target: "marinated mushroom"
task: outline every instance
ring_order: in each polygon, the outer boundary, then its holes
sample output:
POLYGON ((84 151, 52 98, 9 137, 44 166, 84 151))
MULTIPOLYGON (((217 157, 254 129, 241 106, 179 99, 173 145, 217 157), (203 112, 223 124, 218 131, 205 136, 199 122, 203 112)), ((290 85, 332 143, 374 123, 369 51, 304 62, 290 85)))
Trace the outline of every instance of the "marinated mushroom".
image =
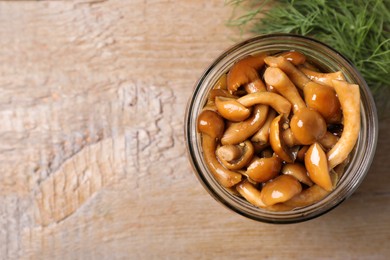
POLYGON ((289 101, 290 101, 293 106, 293 113, 297 112, 299 109, 306 108, 306 105, 295 86, 287 76, 281 69, 277 68, 270 67, 265 70, 264 75, 264 79, 267 84, 271 85, 283 96, 289 101))
POLYGON ((287 201, 302 191, 302 187, 298 180, 294 177, 289 175, 280 175, 271 181, 267 182, 264 186, 261 191, 261 200, 266 206, 270 206, 279 203, 287 201))
POLYGON ((312 180, 308 177, 308 174, 306 169, 305 166, 299 163, 289 163, 284 165, 281 171, 284 174, 290 175, 294 177, 299 181, 309 186, 312 186, 313 184, 312 180))
POLYGON ((246 175, 251 179, 259 183, 264 182, 266 182, 270 180, 278 175, 281 169, 282 165, 282 160, 275 156, 272 157, 268 158, 254 158, 248 166, 247 168, 246 175))
POLYGON ((298 65, 304 64, 306 61, 306 56, 300 52, 296 51, 290 51, 280 54, 280 55, 293 64, 297 66, 298 65))
POLYGON ((231 187, 241 181, 242 175, 238 173, 228 170, 221 165, 218 161, 216 157, 215 152, 217 145, 217 140, 222 136, 224 127, 224 122, 222 118, 216 113, 212 111, 208 110, 204 110, 198 117, 198 130, 202 135, 202 145, 204 157, 206 163, 208 167, 214 176, 221 185, 225 187, 231 187))
POLYGON ((291 119, 290 126, 292 133, 294 137, 300 144, 309 145, 315 142, 320 139, 325 135, 327 130, 326 123, 322 116, 316 111, 311 109, 306 108, 302 109, 295 113, 291 119))
POLYGON ((242 181, 244 182, 239 183, 236 187, 237 191, 250 203, 258 207, 263 208, 267 206, 262 202, 261 197, 261 193, 260 191, 256 189, 256 187, 247 180, 242 181))
POLYGON ((270 144, 269 143, 265 143, 261 144, 258 142, 252 142, 253 147, 254 145, 255 154, 257 154, 261 153, 265 150, 269 148, 270 144))
POLYGON ((212 173, 216 180, 223 186, 228 188, 233 186, 240 182, 242 178, 241 174, 227 169, 220 164, 216 157, 215 152, 217 145, 216 139, 211 137, 205 134, 202 138, 202 147, 205 161, 209 169, 212 173))
POLYGON ((304 92, 305 101, 308 107, 313 109, 319 112, 323 116, 327 123, 339 123, 341 120, 341 108, 340 103, 335 91, 332 87, 327 86, 318 84, 314 82, 310 82, 305 85, 304 92))
POLYGON ((261 79, 257 79, 249 83, 244 85, 244 88, 247 93, 254 93, 262 91, 266 91, 266 89, 265 85, 262 81, 261 79))
POLYGON ((335 135, 328 131, 327 131, 324 136, 320 139, 318 141, 321 145, 323 147, 326 149, 330 149, 334 147, 334 145, 338 142, 339 138, 335 135))
POLYGON ((291 109, 291 105, 289 101, 280 95, 268 92, 258 92, 254 93, 248 94, 236 100, 238 101, 238 102, 247 107, 254 106, 252 105, 259 104, 268 105, 272 107, 274 109, 280 114, 284 114, 288 115, 290 113, 291 109))
POLYGON ((300 207, 304 207, 315 203, 319 201, 331 192, 325 190, 319 186, 315 184, 308 188, 303 190, 300 193, 293 197, 289 200, 283 203, 286 205, 295 208, 300 207))
POLYGON ((305 146, 301 146, 298 151, 296 156, 296 160, 300 162, 304 162, 304 158, 306 153, 310 146, 306 145, 305 146))
POLYGON ((213 88, 214 89, 218 89, 227 90, 227 74, 225 73, 221 75, 221 76, 214 85, 213 88))
POLYGON ((253 157, 254 153, 254 147, 250 141, 246 141, 237 145, 226 145, 220 146, 217 150, 217 156, 220 162, 228 169, 233 170, 237 170, 241 169, 249 164, 253 157))
POLYGON ((266 120, 262 127, 261 127, 257 133, 255 133, 251 139, 252 141, 260 144, 261 145, 269 143, 269 131, 272 121, 276 116, 276 111, 272 109, 270 109, 267 116, 266 120))
POLYGON ((312 81, 301 71, 297 68, 289 61, 285 58, 281 56, 277 57, 272 56, 268 56, 264 58, 264 62, 269 66, 271 67, 275 67, 279 68, 286 73, 292 82, 299 88, 303 90, 306 84, 312 81))
POLYGON ((305 158, 305 166, 309 174, 310 179, 315 183, 327 191, 332 191, 333 187, 330 176, 329 171, 327 158, 325 153, 321 147, 317 142, 310 146, 310 147, 306 153, 305 158))
POLYGON ((284 141, 282 137, 282 133, 283 125, 287 120, 285 116, 281 115, 279 115, 271 122, 270 131, 270 137, 269 135, 271 147, 274 151, 280 158, 286 162, 290 163, 294 162, 295 158, 294 154, 293 153, 287 146, 284 141))
POLYGON ((229 71, 227 75, 227 87, 230 92, 235 93, 238 89, 240 87, 244 85, 254 81, 259 78, 258 72, 264 65, 264 60, 265 54, 260 54, 256 55, 250 55, 242 59, 235 63, 229 71))
POLYGON ((250 117, 244 121, 240 122, 234 123, 228 126, 222 137, 221 142, 223 145, 230 144, 236 144, 244 141, 247 139, 259 130, 266 120, 269 107, 264 105, 256 105, 253 110, 251 117, 250 117))
POLYGON ((270 158, 274 155, 272 149, 268 148, 269 149, 265 149, 260 152, 261 157, 264 158, 270 158))
POLYGON ((215 102, 216 97, 224 97, 228 98, 237 99, 238 97, 234 95, 230 94, 231 93, 224 89, 212 89, 209 94, 208 102, 209 101, 215 102))
POLYGON ((338 141, 333 147, 327 154, 328 159, 329 163, 329 168, 332 169, 336 166, 344 161, 348 156, 354 147, 357 141, 359 135, 360 129, 360 97, 359 86, 355 84, 351 84, 345 81, 333 80, 333 86, 337 94, 340 101, 342 112, 343 110, 343 122, 344 128, 341 137, 338 141))
POLYGON ((216 112, 209 110, 203 110, 198 117, 197 125, 198 129, 198 131, 211 137, 215 139, 220 139, 222 136, 224 132, 225 125, 223 120, 216 112))
POLYGON ((308 78, 317 83, 330 86, 332 85, 332 80, 345 80, 345 78, 342 72, 340 71, 333 72, 329 73, 323 73, 316 71, 311 70, 303 66, 300 66, 299 68, 308 78))
MULTIPOLYGON (((324 136, 317 140, 325 149, 331 149, 337 142, 339 138, 335 135, 328 131, 327 131, 324 136)), ((302 145, 302 143, 297 140, 294 136, 292 132, 291 128, 287 129, 282 132, 282 137, 284 141, 288 147, 292 147, 298 145, 302 145)))
POLYGON ((282 132, 282 138, 287 146, 290 147, 292 147, 297 145, 301 145, 301 144, 294 136, 292 132, 291 128, 289 128, 283 131, 282 132))
MULTIPOLYGON (((316 184, 313 185, 306 189, 302 190, 302 192, 293 197, 289 200, 283 203, 284 204, 293 208, 302 207, 304 207, 315 203, 321 200, 331 192, 329 191, 328 191, 316 184)), ((335 186, 338 181, 338 174, 332 171, 330 174, 332 185, 335 186)))
POLYGON ((204 110, 208 110, 217 111, 217 108, 215 103, 215 99, 217 96, 231 98, 239 98, 229 93, 227 90, 223 89, 212 89, 209 94, 206 105, 205 104, 204 110))
POLYGON ((250 111, 251 110, 244 106, 240 103, 235 100, 237 99, 222 97, 219 96, 215 98, 215 104, 218 111, 222 117, 231 121, 236 122, 242 121, 246 119, 250 116, 250 111))

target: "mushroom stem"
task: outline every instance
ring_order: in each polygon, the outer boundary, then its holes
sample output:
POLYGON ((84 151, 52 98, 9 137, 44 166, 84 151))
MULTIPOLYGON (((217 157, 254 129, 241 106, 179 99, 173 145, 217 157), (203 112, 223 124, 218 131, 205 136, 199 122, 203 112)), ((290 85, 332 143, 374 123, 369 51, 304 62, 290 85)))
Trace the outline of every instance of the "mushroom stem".
POLYGON ((295 86, 284 72, 280 69, 276 67, 270 67, 265 70, 264 75, 264 79, 266 83, 272 86, 283 96, 290 101, 293 106, 294 113, 300 109, 305 108, 306 105, 295 86))
POLYGON ((254 142, 256 142, 260 144, 265 144, 269 142, 269 129, 272 121, 276 116, 276 111, 272 109, 270 109, 267 116, 266 120, 264 124, 259 130, 251 139, 254 142))
POLYGON ((275 109, 279 114, 284 114, 288 115, 290 113, 291 109, 291 105, 289 101, 285 98, 280 95, 268 92, 258 92, 254 93, 248 94, 236 100, 238 101, 238 102, 247 107, 252 106, 256 104, 261 104, 268 105, 275 109))
POLYGON ((224 146, 220 146, 217 150, 217 153, 218 157, 229 162, 232 161, 236 160, 241 157, 243 150, 237 145, 222 145, 224 146))
POLYGON ((239 192, 241 196, 242 196, 250 203, 257 207, 263 208, 267 206, 262 202, 261 197, 261 192, 258 190, 257 190, 255 186, 248 181, 246 180, 236 186, 237 191, 239 192))
POLYGON ((293 134, 291 128, 282 131, 282 137, 285 143, 288 147, 292 147, 296 145, 300 145, 300 143, 295 139, 293 134))
POLYGON ((302 164, 298 163, 288 163, 283 166, 282 171, 283 174, 292 175, 302 183, 307 184, 305 185, 311 186, 314 184, 313 183, 309 177, 306 169, 302 164))
POLYGON ((245 120, 245 121, 233 123, 227 128, 222 137, 221 142, 223 145, 230 144, 237 144, 244 141, 258 131, 263 125, 266 119, 269 108, 267 105, 257 105, 253 108, 252 116, 245 120))
POLYGON ((218 111, 221 115, 223 117, 231 121, 236 122, 242 121, 246 119, 250 116, 250 109, 244 106, 240 103, 235 100, 237 99, 222 97, 216 97, 215 100, 215 104, 218 111))
POLYGON ((214 85, 213 88, 215 90, 219 89, 223 90, 227 90, 227 75, 226 73, 222 75, 221 76, 214 85))
POLYGON ((202 146, 205 160, 208 167, 211 172, 216 179, 222 186, 227 187, 231 187, 235 185, 241 181, 242 175, 236 172, 228 170, 221 165, 218 161, 216 157, 215 152, 217 144, 216 139, 204 134, 202 137, 202 146))
POLYGON ((333 86, 337 94, 340 101, 341 108, 343 112, 343 124, 344 126, 342 134, 339 140, 334 146, 327 154, 330 169, 332 169, 336 166, 344 161, 348 156, 354 147, 357 141, 359 135, 360 129, 360 97, 359 86, 355 84, 351 84, 345 81, 332 80, 333 86))
POLYGON ((244 88, 247 93, 253 93, 262 91, 266 91, 266 89, 265 85, 261 79, 257 79, 245 85, 244 88))
POLYGON ((280 158, 286 162, 290 163, 294 162, 295 158, 295 156, 291 150, 287 147, 282 137, 282 126, 287 119, 282 115, 278 115, 280 116, 275 117, 271 123, 270 130, 270 137, 269 135, 271 147, 278 156, 280 158))
POLYGON ((216 113, 216 112, 209 110, 203 110, 199 115, 197 119, 197 130, 201 133, 210 136, 210 137, 219 139, 223 136, 225 125, 224 121, 221 116, 216 113))
POLYGON ((290 199, 302 191, 302 187, 298 180, 294 177, 290 175, 280 175, 271 181, 266 183, 263 188, 261 192, 261 199, 264 204, 268 206, 275 205, 273 204, 284 202, 290 199))
POLYGON ((317 110, 324 118, 328 123, 339 123, 341 120, 341 116, 340 103, 335 91, 331 86, 322 85, 315 82, 310 82, 305 85, 304 92, 305 101, 308 107, 317 110))
POLYGON ((295 85, 303 90, 305 85, 309 82, 310 82, 310 79, 301 71, 285 58, 281 56, 277 57, 271 56, 267 56, 264 60, 267 65, 271 67, 277 67, 282 70, 288 75, 291 80, 295 85))
POLYGON ((297 161, 303 162, 304 160, 305 155, 310 146, 307 145, 305 146, 300 147, 297 153, 296 158, 297 161))
POLYGON ((336 144, 339 139, 338 137, 331 133, 332 132, 327 131, 324 136, 320 139, 317 141, 326 149, 331 149, 336 144))
POLYGON ((311 70, 303 66, 300 66, 299 69, 301 71, 310 79, 315 82, 321 84, 332 86, 332 80, 345 80, 345 78, 342 72, 340 71, 328 73, 323 73, 311 70))
POLYGON ((217 149, 217 156, 219 160, 223 166, 230 170, 237 170, 241 169, 246 166, 250 163, 253 157, 254 153, 254 148, 251 142, 247 140, 244 142, 237 145, 226 145, 222 146, 217 149))

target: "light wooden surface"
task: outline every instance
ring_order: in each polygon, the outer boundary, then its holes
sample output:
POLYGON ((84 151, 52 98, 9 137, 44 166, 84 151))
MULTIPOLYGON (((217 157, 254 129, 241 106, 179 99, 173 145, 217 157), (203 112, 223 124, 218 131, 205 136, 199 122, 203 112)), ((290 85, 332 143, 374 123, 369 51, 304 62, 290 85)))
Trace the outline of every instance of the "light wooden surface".
POLYGON ((289 225, 274 225, 258 223, 235 214, 214 201, 202 187, 194 175, 186 157, 183 129, 184 109, 195 82, 205 68, 219 53, 239 39, 238 32, 224 25, 232 10, 218 0, 126 0, 93 1, 89 0, 59 1, 0 1, 0 259, 269 259, 390 259, 390 157, 390 117, 381 121, 379 142, 376 157, 365 181, 351 198, 330 213, 309 222, 289 225))

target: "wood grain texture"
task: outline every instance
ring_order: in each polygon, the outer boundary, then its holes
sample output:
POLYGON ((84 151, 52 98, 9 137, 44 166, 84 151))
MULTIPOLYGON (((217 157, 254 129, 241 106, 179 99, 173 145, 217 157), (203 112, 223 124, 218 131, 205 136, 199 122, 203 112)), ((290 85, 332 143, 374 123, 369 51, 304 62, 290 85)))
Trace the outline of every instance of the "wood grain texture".
POLYGON ((224 23, 231 13, 230 7, 225 7, 223 1, 115 0, 99 1, 75 0, 59 1, 0 1, 0 169, 0 259, 255 259, 260 258, 283 259, 287 258, 314 259, 389 259, 390 227, 390 176, 387 172, 390 165, 388 153, 390 146, 390 118, 384 119, 380 125, 380 140, 373 165, 365 181, 352 197, 335 210, 317 219, 304 223, 278 226, 254 222, 232 213, 211 198, 198 182, 186 158, 183 131, 184 110, 195 82, 209 63, 220 53, 238 39, 238 32, 226 27, 224 23))

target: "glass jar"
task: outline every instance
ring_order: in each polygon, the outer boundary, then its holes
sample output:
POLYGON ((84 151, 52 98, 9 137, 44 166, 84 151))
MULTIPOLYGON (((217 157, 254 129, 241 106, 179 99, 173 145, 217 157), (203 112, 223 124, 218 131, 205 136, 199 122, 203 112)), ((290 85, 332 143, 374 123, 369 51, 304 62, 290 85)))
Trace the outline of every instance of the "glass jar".
POLYGON ((246 217, 259 221, 271 223, 294 223, 308 220, 319 216, 334 208, 351 195, 361 183, 369 169, 374 156, 378 133, 378 122, 375 104, 369 89, 365 81, 351 62, 335 50, 328 46, 316 40, 307 37, 289 34, 270 34, 255 37, 239 43, 222 53, 205 71, 197 83, 188 104, 185 117, 185 136, 189 158, 197 177, 207 191, 218 201, 232 210, 246 217), (360 85, 361 105, 361 129, 357 143, 351 154, 351 159, 337 185, 331 193, 321 200, 311 205, 289 211, 277 212, 268 211, 254 206, 241 197, 234 194, 219 184, 208 169, 202 154, 201 137, 196 128, 197 118, 205 104, 209 92, 223 73, 227 72, 236 61, 248 55, 263 52, 271 54, 291 50, 302 52, 307 58, 325 71, 342 71, 347 81, 360 85))

